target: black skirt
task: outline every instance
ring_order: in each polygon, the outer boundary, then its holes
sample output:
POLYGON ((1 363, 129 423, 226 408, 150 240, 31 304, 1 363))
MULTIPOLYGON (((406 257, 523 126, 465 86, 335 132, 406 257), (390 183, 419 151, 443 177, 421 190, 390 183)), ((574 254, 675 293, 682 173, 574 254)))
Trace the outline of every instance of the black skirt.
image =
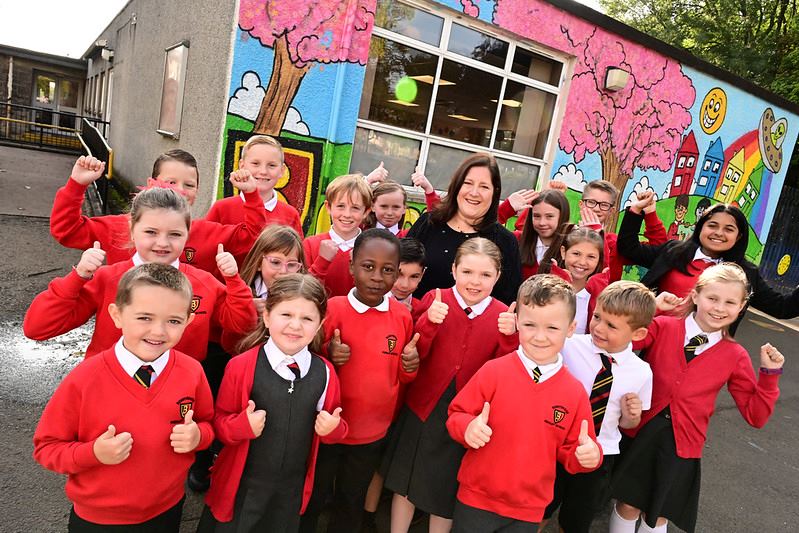
POLYGON ((437 403, 427 420, 423 421, 407 407, 403 408, 391 435, 384 464, 385 488, 395 493, 405 496, 420 510, 444 518, 452 518, 458 489, 457 474, 466 449, 452 439, 446 429, 447 409, 455 394, 455 381, 453 380, 437 403))
POLYGON ((612 496, 619 501, 634 506, 642 511, 647 525, 654 528, 658 517, 664 517, 686 532, 691 533, 695 530, 701 480, 700 458, 678 458, 671 419, 659 414, 645 425, 616 462, 611 489, 612 496))

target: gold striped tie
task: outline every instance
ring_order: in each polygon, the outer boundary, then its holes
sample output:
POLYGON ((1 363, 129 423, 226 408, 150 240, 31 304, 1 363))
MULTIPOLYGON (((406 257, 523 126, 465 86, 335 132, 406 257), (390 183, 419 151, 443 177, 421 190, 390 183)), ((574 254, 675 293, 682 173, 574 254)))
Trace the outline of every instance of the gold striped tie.
POLYGON ((704 334, 698 334, 691 338, 688 343, 684 348, 684 352, 686 360, 686 362, 690 362, 697 355, 696 352, 697 348, 705 344, 709 341, 708 337, 704 334))
POLYGON ((154 368, 150 365, 142 365, 135 373, 133 377, 140 385, 147 389, 150 387, 152 375, 155 373, 154 368))

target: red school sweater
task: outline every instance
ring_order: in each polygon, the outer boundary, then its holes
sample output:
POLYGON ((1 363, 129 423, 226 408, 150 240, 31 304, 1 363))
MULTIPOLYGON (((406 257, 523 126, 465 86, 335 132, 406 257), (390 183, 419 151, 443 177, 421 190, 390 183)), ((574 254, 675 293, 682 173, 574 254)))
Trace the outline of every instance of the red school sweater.
MULTIPOLYGON (((82 279, 74 269, 66 277, 53 279, 45 291, 36 296, 29 307, 23 322, 23 329, 26 336, 35 340, 45 340, 65 333, 83 324, 96 314, 96 321, 92 339, 86 351, 86 356, 92 356, 112 346, 121 337, 121 330, 115 326, 108 311, 108 305, 115 301, 119 280, 134 264, 129 260, 99 268, 91 280, 82 279)), ((179 268, 191 282, 193 294, 191 306, 195 318, 187 327, 175 348, 201 361, 205 359, 210 328, 217 325, 242 334, 248 333, 256 325, 257 317, 250 289, 238 275, 226 279, 228 285, 223 285, 207 272, 181 263, 179 268)))
POLYGON ((320 244, 323 240, 331 240, 328 232, 304 238, 303 245, 305 259, 309 272, 323 282, 328 291, 330 297, 339 296, 345 296, 354 286, 354 280, 349 270, 350 262, 350 252, 343 252, 339 250, 332 261, 328 261, 319 254, 320 244))
POLYGON ((112 347, 94 357, 84 360, 63 379, 45 408, 34 435, 34 459, 46 468, 67 475, 66 492, 80 518, 99 524, 132 524, 147 521, 176 505, 184 495, 184 485, 188 470, 194 459, 194 453, 176 454, 169 443, 173 425, 182 424, 186 412, 191 408, 202 435, 197 450, 208 448, 214 437, 212 426, 213 404, 210 389, 200 364, 183 353, 171 349, 167 364, 150 389, 146 389, 124 372, 112 347), (106 465, 99 462, 93 451, 94 442, 110 425, 114 425, 117 433, 130 432, 133 442, 130 456, 119 465, 106 465))
POLYGON ((771 415, 779 395, 778 381, 780 376, 762 374, 756 379, 751 360, 745 349, 731 339, 724 339, 696 356, 690 363, 686 363, 683 346, 685 334, 685 319, 663 315, 656 317, 648 329, 648 335, 644 340, 633 344, 634 350, 645 349, 645 358, 653 371, 653 386, 651 408, 643 412, 641 423, 633 429, 623 431, 633 437, 650 420, 669 405, 678 456, 684 458, 701 458, 706 439, 709 421, 714 412, 717 395, 725 384, 741 414, 748 424, 757 428, 763 427, 771 415))
POLYGON ((357 312, 349 302, 346 296, 330 298, 324 324, 325 338, 324 351, 327 356, 327 345, 336 329, 340 330, 342 342, 351 348, 351 356, 348 362, 336 368, 342 390, 341 405, 348 422, 349 432, 342 444, 364 444, 374 442, 384 437, 396 413, 401 384, 408 383, 416 377, 416 372, 410 373, 403 371, 401 364, 401 353, 414 334, 410 313, 404 305, 389 297, 389 311, 382 312, 372 308, 362 314, 357 312))
POLYGON ((596 440, 588 397, 583 386, 563 367, 556 374, 540 384, 535 383, 515 351, 502 357, 487 362, 450 403, 447 428, 453 439, 468 448, 458 473, 459 489, 456 497, 464 504, 518 520, 540 523, 546 506, 552 501, 557 461, 571 474, 593 470, 581 467, 575 455, 582 420, 588 420, 590 438, 596 440), (483 409, 484 402, 490 402, 489 426, 493 431, 490 441, 479 450, 466 445, 464 437, 467 426, 483 409))
MULTIPOLYGON (((470 320, 456 301, 453 288, 440 290, 442 301, 450 307, 444 322, 436 324, 429 321, 426 312, 421 314, 414 329, 420 336, 417 346, 421 360, 417 377, 408 387, 405 399, 407 405, 422 421, 426 420, 451 382, 455 379, 456 392, 460 390, 486 361, 508 353, 519 346, 518 334, 504 335, 498 331, 498 316, 509 309, 505 304, 493 298, 484 313, 470 320)), ((422 307, 426 311, 435 299, 435 291, 430 291, 422 300, 422 307)))
MULTIPOLYGON (((235 499, 248 454, 250 440, 255 439, 246 414, 246 409, 251 395, 255 370, 260 348, 257 346, 231 359, 227 366, 216 400, 216 410, 214 416, 214 426, 217 432, 217 437, 224 445, 212 469, 212 482, 205 499, 215 518, 222 522, 232 521, 235 499)), ((321 437, 314 433, 303 490, 301 514, 305 511, 313 488, 313 482, 319 443, 333 444, 340 441, 347 435, 348 427, 343 417, 338 427, 327 436, 321 437)), ((340 405, 340 388, 336 373, 330 361, 324 360, 329 372, 329 379, 323 409, 331 414, 340 405)))
MULTIPOLYGON (((50 221, 51 234, 63 247, 84 250, 92 247, 95 241, 99 241, 106 254, 106 263, 111 264, 127 260, 136 252, 130 240, 130 219, 128 215, 109 215, 89 218, 82 214, 82 204, 86 188, 70 178, 65 186, 58 190, 54 200, 50 221)), ((244 206, 244 222, 236 225, 225 225, 202 219, 192 221, 187 243, 180 258, 181 263, 187 263, 195 267, 217 275, 216 259, 218 244, 223 244, 225 249, 237 257, 246 255, 266 223, 264 210, 259 194, 255 191, 246 195, 244 206)))
MULTIPOLYGON (((617 281, 621 279, 623 272, 623 267, 633 263, 623 256, 619 255, 617 248, 617 234, 607 232, 603 234, 604 236, 604 265, 609 268, 609 282, 617 281)), ((644 214, 645 229, 644 236, 648 243, 652 245, 658 245, 667 242, 668 239, 664 225, 655 212, 644 214)))

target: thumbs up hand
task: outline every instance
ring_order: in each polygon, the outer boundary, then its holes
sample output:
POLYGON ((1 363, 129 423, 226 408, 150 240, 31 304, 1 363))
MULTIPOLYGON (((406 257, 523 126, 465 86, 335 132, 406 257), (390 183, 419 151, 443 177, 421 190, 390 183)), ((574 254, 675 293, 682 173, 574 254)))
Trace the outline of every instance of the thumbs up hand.
POLYGON ((595 441, 588 436, 588 421, 584 419, 581 423, 580 432, 578 439, 578 445, 575 451, 575 455, 580 465, 584 468, 595 468, 600 464, 601 456, 599 448, 595 441))
POLYGON ((448 313, 448 305, 441 300, 441 290, 437 287, 434 301, 428 309, 427 314, 429 321, 435 324, 442 324, 448 313))
POLYGON ((196 449, 199 444, 201 439, 201 435, 199 427, 193 419, 193 410, 189 410, 185 415, 183 424, 174 425, 170 437, 170 443, 173 449, 177 453, 188 453, 196 449))
POLYGON ((490 440, 492 434, 492 430, 488 424, 490 407, 489 402, 485 402, 483 409, 468 425, 464 437, 466 443, 474 449, 478 449, 486 445, 490 440))
POLYGON ((129 457, 132 448, 133 440, 131 435, 128 431, 116 435, 116 429, 114 425, 109 425, 107 430, 103 433, 94 441, 93 448, 94 455, 102 464, 113 465, 121 463, 129 457))
POLYGON ((371 185, 377 183, 382 182, 388 179, 389 173, 387 169, 385 169, 383 160, 381 161, 377 168, 376 168, 366 176, 367 183, 371 185))
POLYGON ((91 156, 81 156, 76 162, 70 175, 71 179, 83 186, 87 186, 101 177, 105 169, 105 162, 91 156))
POLYGON ((249 400, 245 411, 252 431, 256 439, 261 435, 265 426, 266 412, 265 410, 255 410, 255 403, 251 400, 249 400))
POLYGON ((238 273, 238 267, 233 255, 225 251, 223 244, 219 243, 216 258, 217 267, 224 277, 235 277, 238 273))
POLYGON ((429 194, 433 192, 434 188, 431 183, 421 171, 419 166, 416 166, 414 172, 411 176, 411 181, 414 186, 422 188, 425 194, 429 194))
POLYGON ((328 351, 331 361, 337 366, 341 366, 349 361, 351 354, 350 347, 346 344, 342 343, 339 329, 335 329, 334 334, 328 345, 328 351))
POLYGON ((401 360, 402 368, 405 372, 410 373, 414 372, 419 368, 420 360, 419 354, 416 345, 420 337, 420 333, 415 333, 413 337, 409 343, 405 345, 401 355, 401 360))
POLYGON ((343 408, 339 407, 331 414, 324 410, 320 411, 317 416, 315 422, 315 432, 321 437, 327 436, 329 434, 339 426, 341 420, 340 415, 343 408))
POLYGON ((100 241, 94 241, 93 247, 84 251, 78 264, 75 268, 77 274, 84 279, 91 279, 96 271, 102 266, 106 256, 106 252, 101 249, 100 241))
POLYGON ((499 314, 498 321, 498 329, 501 334, 506 335, 513 335, 516 330, 516 316, 515 312, 516 306, 515 300, 508 309, 508 310, 499 314))
POLYGON ((240 169, 233 172, 229 175, 229 180, 231 184, 245 194, 257 190, 257 182, 249 170, 244 169, 240 169))

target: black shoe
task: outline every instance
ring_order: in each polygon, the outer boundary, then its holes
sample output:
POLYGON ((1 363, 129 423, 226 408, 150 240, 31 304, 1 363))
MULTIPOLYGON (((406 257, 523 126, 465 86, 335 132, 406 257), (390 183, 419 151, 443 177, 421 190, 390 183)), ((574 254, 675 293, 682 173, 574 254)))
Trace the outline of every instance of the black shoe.
POLYGON ((208 468, 203 465, 199 465, 196 463, 191 466, 188 474, 187 483, 188 487, 193 491, 197 493, 204 493, 210 488, 210 476, 208 468))

